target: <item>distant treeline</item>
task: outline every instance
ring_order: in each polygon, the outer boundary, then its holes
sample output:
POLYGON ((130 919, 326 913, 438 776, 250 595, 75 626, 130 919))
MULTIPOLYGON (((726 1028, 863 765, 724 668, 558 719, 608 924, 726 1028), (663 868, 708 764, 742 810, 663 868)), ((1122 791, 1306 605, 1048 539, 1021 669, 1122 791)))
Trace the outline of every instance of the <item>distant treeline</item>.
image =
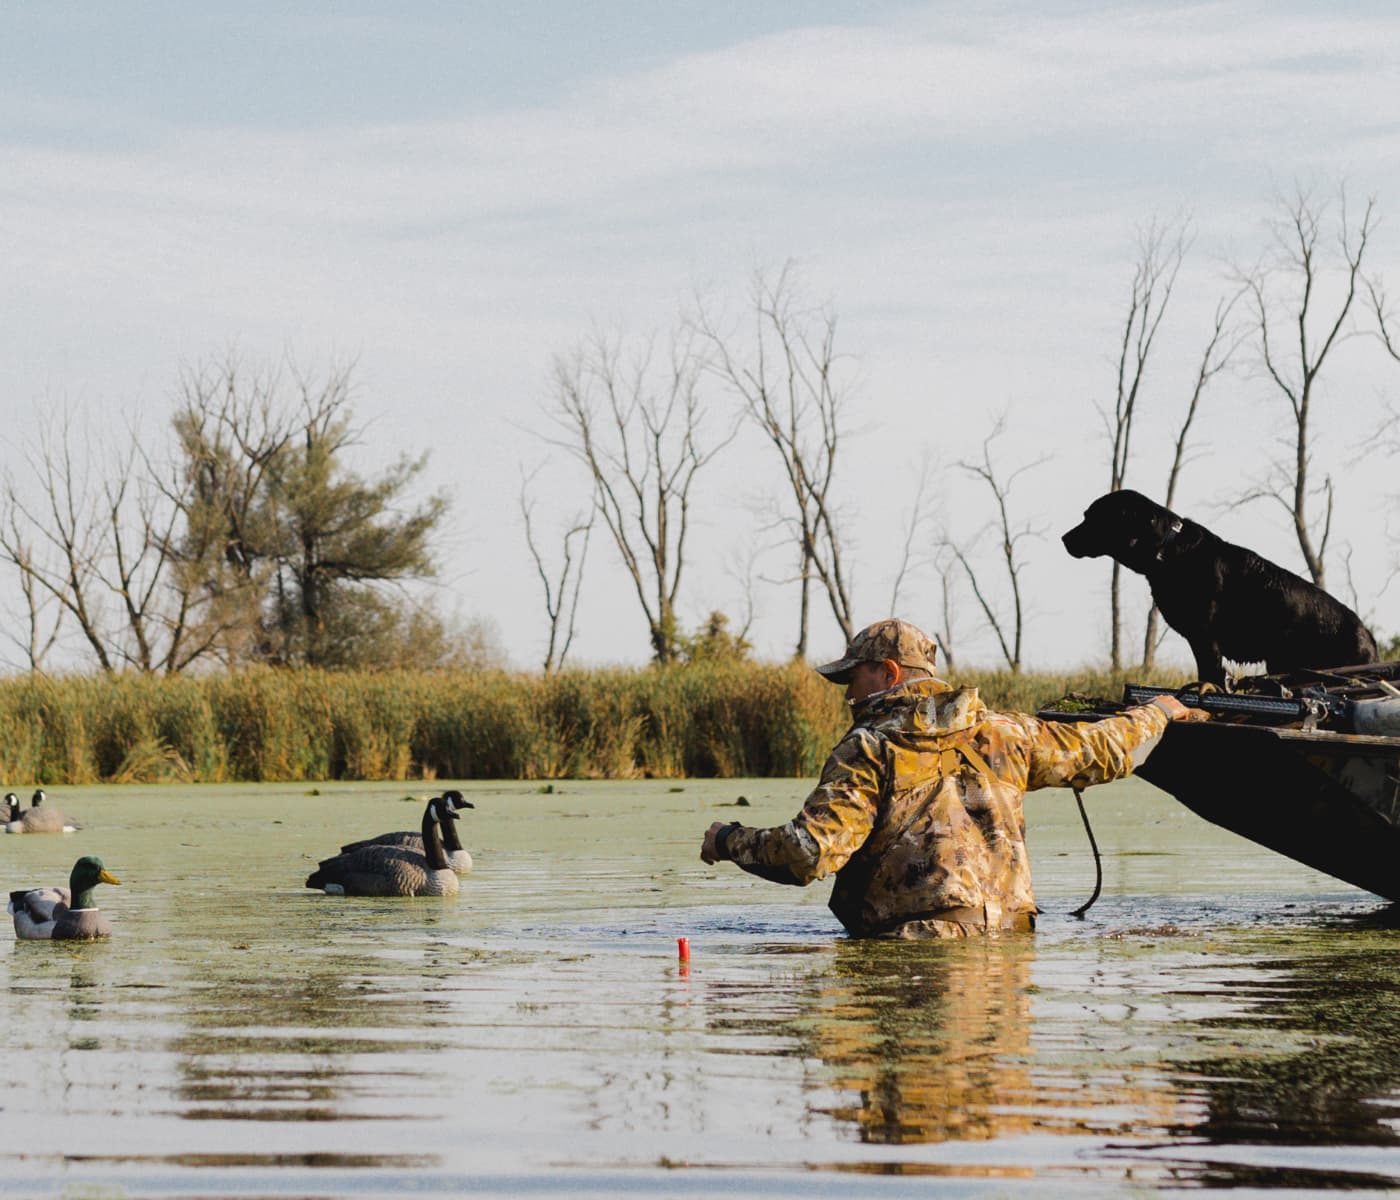
MULTIPOLYGON (((551 675, 492 672, 339 672, 262 669, 202 676, 109 675, 53 678, 26 676, 0 679, 0 785, 244 781, 812 776, 848 722, 840 691, 803 665, 695 664, 662 668, 571 670, 551 675)), ((1070 691, 1116 697, 1122 680, 1102 671, 1057 674, 988 673, 974 678, 991 706, 1031 711, 1070 691)))

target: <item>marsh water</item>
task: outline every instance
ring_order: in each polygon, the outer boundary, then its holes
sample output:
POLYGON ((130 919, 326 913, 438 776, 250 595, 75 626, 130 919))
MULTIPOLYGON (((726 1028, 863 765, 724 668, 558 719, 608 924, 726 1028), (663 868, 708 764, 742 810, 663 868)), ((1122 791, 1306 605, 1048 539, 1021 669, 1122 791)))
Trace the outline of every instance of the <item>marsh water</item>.
POLYGON ((461 831, 478 864, 455 900, 374 900, 325 897, 300 886, 314 861, 348 838, 416 826, 422 805, 400 785, 54 789, 49 800, 85 824, 76 835, 0 837, 0 872, 7 888, 63 881, 76 855, 97 852, 123 883, 97 893, 117 932, 108 944, 0 943, 4 1088, 0 1095, 0 1194, 39 1197, 340 1197, 477 1194, 582 1196, 1125 1195, 1226 1186, 1298 1194, 1400 1187, 1400 939, 1382 902, 1206 824, 1148 785, 1128 780, 1086 796, 1104 858, 1104 895, 1082 921, 1068 915, 1093 888, 1093 863, 1071 795, 1038 793, 1026 803, 1042 919, 1039 932, 951 944, 848 941, 824 906, 829 885, 785 889, 697 860, 700 833, 715 818, 770 824, 790 817, 805 791, 802 781, 751 781, 468 785, 461 831), (690 940, 689 968, 677 961, 680 936, 690 940))

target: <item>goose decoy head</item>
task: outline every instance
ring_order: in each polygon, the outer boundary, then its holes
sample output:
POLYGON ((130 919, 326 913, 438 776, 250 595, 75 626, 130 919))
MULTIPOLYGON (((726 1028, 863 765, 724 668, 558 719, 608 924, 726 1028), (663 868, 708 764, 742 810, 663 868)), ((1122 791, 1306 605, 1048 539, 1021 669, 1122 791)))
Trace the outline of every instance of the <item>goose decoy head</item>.
POLYGON ((21 802, 15 792, 8 792, 4 798, 4 802, 8 810, 9 819, 16 819, 19 813, 21 802))
POLYGON ((458 816, 449 802, 441 796, 431 798, 427 807, 427 814, 431 815, 432 820, 436 822, 440 829, 444 827, 448 820, 457 820, 458 816))
POLYGON ((442 792, 441 799, 445 801, 454 809, 471 808, 475 807, 473 803, 465 799, 460 790, 453 789, 442 792))
POLYGON ((46 798, 46 794, 42 788, 36 788, 31 797, 31 806, 35 808, 40 807, 46 798))

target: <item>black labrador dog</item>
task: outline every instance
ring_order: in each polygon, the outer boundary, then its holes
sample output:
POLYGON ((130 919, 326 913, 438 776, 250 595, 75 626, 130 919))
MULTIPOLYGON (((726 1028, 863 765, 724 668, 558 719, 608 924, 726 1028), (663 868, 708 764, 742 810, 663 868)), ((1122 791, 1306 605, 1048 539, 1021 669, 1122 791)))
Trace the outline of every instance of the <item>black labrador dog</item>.
POLYGON ((1264 662, 1270 674, 1305 668, 1323 668, 1374 662, 1377 658, 1377 644, 1356 613, 1315 585, 1245 548, 1228 542, 1135 491, 1119 490, 1099 497, 1086 509, 1083 521, 1061 537, 1066 550, 1076 558, 1107 555, 1147 578, 1155 604, 1168 624, 1188 640, 1200 680, 1226 687, 1225 657, 1237 663, 1264 662))

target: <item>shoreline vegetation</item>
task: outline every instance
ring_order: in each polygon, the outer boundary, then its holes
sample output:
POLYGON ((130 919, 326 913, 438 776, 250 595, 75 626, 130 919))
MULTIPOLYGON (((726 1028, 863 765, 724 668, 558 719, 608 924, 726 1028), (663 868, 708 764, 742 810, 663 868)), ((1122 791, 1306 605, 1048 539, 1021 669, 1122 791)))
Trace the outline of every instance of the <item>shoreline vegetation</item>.
MULTIPOLYGON (((343 672, 260 669, 197 676, 115 675, 0 678, 0 778, 9 786, 114 783, 479 779, 813 777, 849 721, 840 691, 803 664, 706 663, 671 667, 580 669, 549 675, 501 672, 343 672)), ((1083 669, 1063 672, 961 671, 953 682, 975 682, 989 707, 1031 712, 1070 692, 1117 698, 1129 673, 1083 669)), ((1175 686, 1186 681, 1186 673, 1157 668, 1152 681, 1175 686)))

